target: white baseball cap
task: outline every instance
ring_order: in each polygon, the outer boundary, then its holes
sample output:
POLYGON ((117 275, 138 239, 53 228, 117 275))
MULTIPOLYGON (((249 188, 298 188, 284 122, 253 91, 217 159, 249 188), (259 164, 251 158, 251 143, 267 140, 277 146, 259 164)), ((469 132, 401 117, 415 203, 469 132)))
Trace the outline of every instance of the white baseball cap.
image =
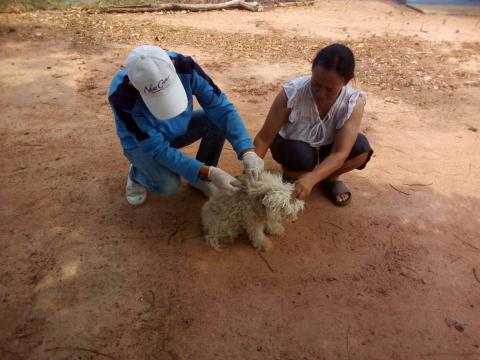
POLYGON ((188 103, 186 92, 175 70, 175 68, 167 52, 159 47, 150 45, 142 45, 132 50, 128 56, 125 65, 125 69, 130 81, 133 85, 140 93, 147 107, 152 112, 154 116, 161 120, 171 119, 186 110, 188 103))

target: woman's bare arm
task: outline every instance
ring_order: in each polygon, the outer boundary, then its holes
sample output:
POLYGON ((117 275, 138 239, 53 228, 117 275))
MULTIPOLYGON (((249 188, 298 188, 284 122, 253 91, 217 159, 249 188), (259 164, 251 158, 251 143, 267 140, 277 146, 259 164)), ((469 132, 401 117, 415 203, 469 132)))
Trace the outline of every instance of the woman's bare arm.
POLYGON ((283 124, 287 121, 290 111, 287 107, 287 97, 283 89, 277 94, 277 95, 272 104, 263 126, 257 135, 254 140, 256 154, 262 158, 263 158, 267 152, 276 135, 277 135, 283 124))
POLYGON ((334 144, 329 155, 310 172, 304 174, 297 180, 294 193, 293 198, 305 199, 310 193, 314 185, 327 178, 342 167, 346 160, 356 140, 363 114, 365 103, 364 101, 358 101, 350 117, 336 135, 334 144))

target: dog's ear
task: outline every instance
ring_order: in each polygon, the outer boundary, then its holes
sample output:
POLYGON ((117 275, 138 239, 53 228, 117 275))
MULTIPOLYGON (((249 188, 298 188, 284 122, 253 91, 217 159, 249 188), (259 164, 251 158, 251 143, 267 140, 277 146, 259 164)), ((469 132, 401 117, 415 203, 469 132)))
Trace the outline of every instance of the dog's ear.
POLYGON ((247 192, 250 197, 262 197, 268 192, 271 190, 271 184, 265 181, 260 181, 262 180, 257 181, 249 179, 242 179, 242 184, 246 185, 247 192))
POLYGON ((262 203, 268 211, 280 214, 282 209, 289 205, 290 198, 290 194, 288 192, 284 191, 272 190, 274 191, 269 191, 263 196, 262 203))

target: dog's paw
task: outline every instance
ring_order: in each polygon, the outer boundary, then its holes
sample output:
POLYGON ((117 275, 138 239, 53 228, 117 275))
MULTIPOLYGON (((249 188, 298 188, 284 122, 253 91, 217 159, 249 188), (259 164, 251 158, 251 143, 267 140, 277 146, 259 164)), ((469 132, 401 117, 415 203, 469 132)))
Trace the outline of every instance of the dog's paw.
POLYGON ((274 235, 280 235, 284 233, 285 229, 282 224, 278 223, 274 223, 276 224, 268 224, 265 226, 265 230, 267 234, 274 235))
POLYGON ((272 249, 273 247, 273 246, 272 242, 268 239, 265 238, 265 239, 260 242, 258 242, 254 243, 254 247, 255 247, 257 251, 268 251, 272 249))
POLYGON ((211 247, 217 251, 221 251, 222 249, 222 247, 218 238, 217 238, 210 236, 206 235, 208 236, 205 236, 206 243, 211 247))

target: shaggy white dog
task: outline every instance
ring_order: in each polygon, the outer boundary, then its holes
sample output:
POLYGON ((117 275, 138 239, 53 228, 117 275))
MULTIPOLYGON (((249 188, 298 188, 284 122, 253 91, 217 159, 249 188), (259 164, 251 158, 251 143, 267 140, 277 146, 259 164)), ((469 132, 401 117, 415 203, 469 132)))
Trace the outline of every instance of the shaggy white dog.
POLYGON ((290 201, 294 185, 290 183, 283 183, 281 174, 276 174, 265 171, 260 176, 258 181, 249 180, 245 175, 240 178, 239 190, 232 194, 220 190, 216 191, 202 209, 202 220, 205 239, 210 246, 218 250, 221 248, 221 243, 231 243, 237 235, 245 231, 256 250, 269 250, 272 246, 271 242, 265 234, 278 235, 284 231, 281 221, 285 219, 296 220, 298 212, 304 208, 304 202, 300 200, 290 201))

